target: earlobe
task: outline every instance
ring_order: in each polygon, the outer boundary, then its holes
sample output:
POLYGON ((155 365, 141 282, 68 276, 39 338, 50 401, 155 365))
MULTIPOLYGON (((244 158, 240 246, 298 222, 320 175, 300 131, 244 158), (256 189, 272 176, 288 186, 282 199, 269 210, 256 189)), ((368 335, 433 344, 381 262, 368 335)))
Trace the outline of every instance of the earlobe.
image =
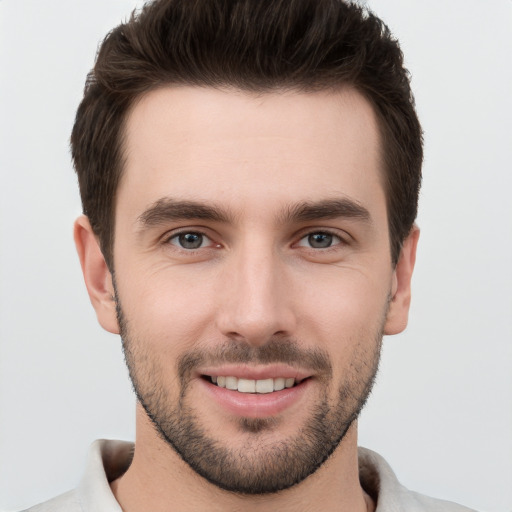
POLYGON ((408 322, 408 316, 411 298, 411 281, 415 263, 417 245, 420 232, 418 226, 413 226, 412 230, 404 242, 402 248, 399 259, 394 272, 391 290, 391 297, 388 312, 384 329, 384 334, 389 335, 397 334, 405 330, 408 322))
POLYGON ((114 290, 111 272, 109 270, 102 253, 97 239, 86 216, 81 216, 75 221, 74 228, 74 238, 76 247, 79 257, 84 279, 91 302, 96 312, 97 317, 100 324, 105 330, 115 334, 119 334, 119 328, 117 320, 116 307, 114 296, 114 290))

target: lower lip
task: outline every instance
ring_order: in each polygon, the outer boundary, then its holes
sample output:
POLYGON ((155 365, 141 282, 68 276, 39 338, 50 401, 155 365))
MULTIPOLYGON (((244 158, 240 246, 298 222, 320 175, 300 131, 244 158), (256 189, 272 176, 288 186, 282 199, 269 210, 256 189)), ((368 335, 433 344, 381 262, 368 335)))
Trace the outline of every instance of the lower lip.
POLYGON ((237 416, 251 418, 266 418, 275 416, 298 403, 306 391, 310 384, 310 379, 306 379, 294 387, 263 394, 253 393, 244 393, 220 387, 204 379, 199 379, 204 389, 213 399, 217 403, 228 412, 237 416))

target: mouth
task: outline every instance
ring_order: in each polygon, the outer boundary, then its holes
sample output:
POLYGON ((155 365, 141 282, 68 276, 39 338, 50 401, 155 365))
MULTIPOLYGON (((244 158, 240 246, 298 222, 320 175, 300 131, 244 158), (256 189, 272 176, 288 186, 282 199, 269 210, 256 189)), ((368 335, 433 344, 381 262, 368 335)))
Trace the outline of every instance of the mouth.
POLYGON ((202 389, 222 410, 235 417, 258 418, 275 417, 287 410, 299 407, 298 403, 311 393, 314 376, 309 372, 293 368, 287 365, 276 364, 258 368, 241 365, 227 365, 216 368, 203 368, 197 375, 199 382, 203 383, 202 389))
POLYGON ((238 378, 234 376, 210 375, 203 375, 202 378, 220 388, 223 388, 241 393, 254 394, 267 394, 295 387, 304 382, 308 378, 302 379, 287 377, 283 377, 260 379, 254 379, 238 378))

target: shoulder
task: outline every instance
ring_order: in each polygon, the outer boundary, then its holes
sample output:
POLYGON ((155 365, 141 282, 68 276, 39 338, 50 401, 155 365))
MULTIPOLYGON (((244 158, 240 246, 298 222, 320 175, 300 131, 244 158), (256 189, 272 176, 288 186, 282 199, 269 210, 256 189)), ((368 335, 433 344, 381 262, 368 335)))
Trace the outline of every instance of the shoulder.
POLYGON ((84 512, 80 504, 76 491, 73 490, 40 504, 31 507, 22 512, 65 512, 84 512))
POLYGON ((408 490, 404 488, 407 494, 406 498, 404 498, 411 510, 428 512, 432 511, 441 512, 477 512, 473 509, 471 509, 453 502, 433 498, 408 490))
POLYGON ((376 512, 477 512, 473 510, 452 502, 432 498, 409 490, 400 484, 395 474, 385 459, 373 451, 363 448, 359 448, 359 469, 361 485, 377 504, 376 512))
POLYGON ((122 512, 120 507, 111 491, 109 482, 113 481, 125 471, 131 462, 133 454, 133 443, 110 440, 96 440, 90 448, 85 471, 77 488, 26 510, 22 512, 90 512, 96 511, 107 512, 122 512))

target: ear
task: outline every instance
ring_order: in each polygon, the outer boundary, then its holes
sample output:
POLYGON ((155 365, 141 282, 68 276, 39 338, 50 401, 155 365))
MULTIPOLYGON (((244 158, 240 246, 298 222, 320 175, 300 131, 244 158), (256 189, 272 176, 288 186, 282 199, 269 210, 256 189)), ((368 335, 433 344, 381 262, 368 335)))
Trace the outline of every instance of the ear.
POLYGON ((411 281, 415 263, 417 245, 420 233, 418 228, 415 224, 410 233, 404 242, 401 251, 398 262, 394 271, 392 287, 392 295, 384 329, 384 334, 389 335, 397 334, 405 330, 408 322, 408 316, 411 298, 411 281))
POLYGON ((108 268, 102 253, 97 239, 86 216, 81 216, 75 221, 74 228, 74 237, 76 248, 78 253, 87 290, 92 304, 96 312, 97 317, 100 324, 105 330, 115 334, 119 334, 112 276, 108 268))

